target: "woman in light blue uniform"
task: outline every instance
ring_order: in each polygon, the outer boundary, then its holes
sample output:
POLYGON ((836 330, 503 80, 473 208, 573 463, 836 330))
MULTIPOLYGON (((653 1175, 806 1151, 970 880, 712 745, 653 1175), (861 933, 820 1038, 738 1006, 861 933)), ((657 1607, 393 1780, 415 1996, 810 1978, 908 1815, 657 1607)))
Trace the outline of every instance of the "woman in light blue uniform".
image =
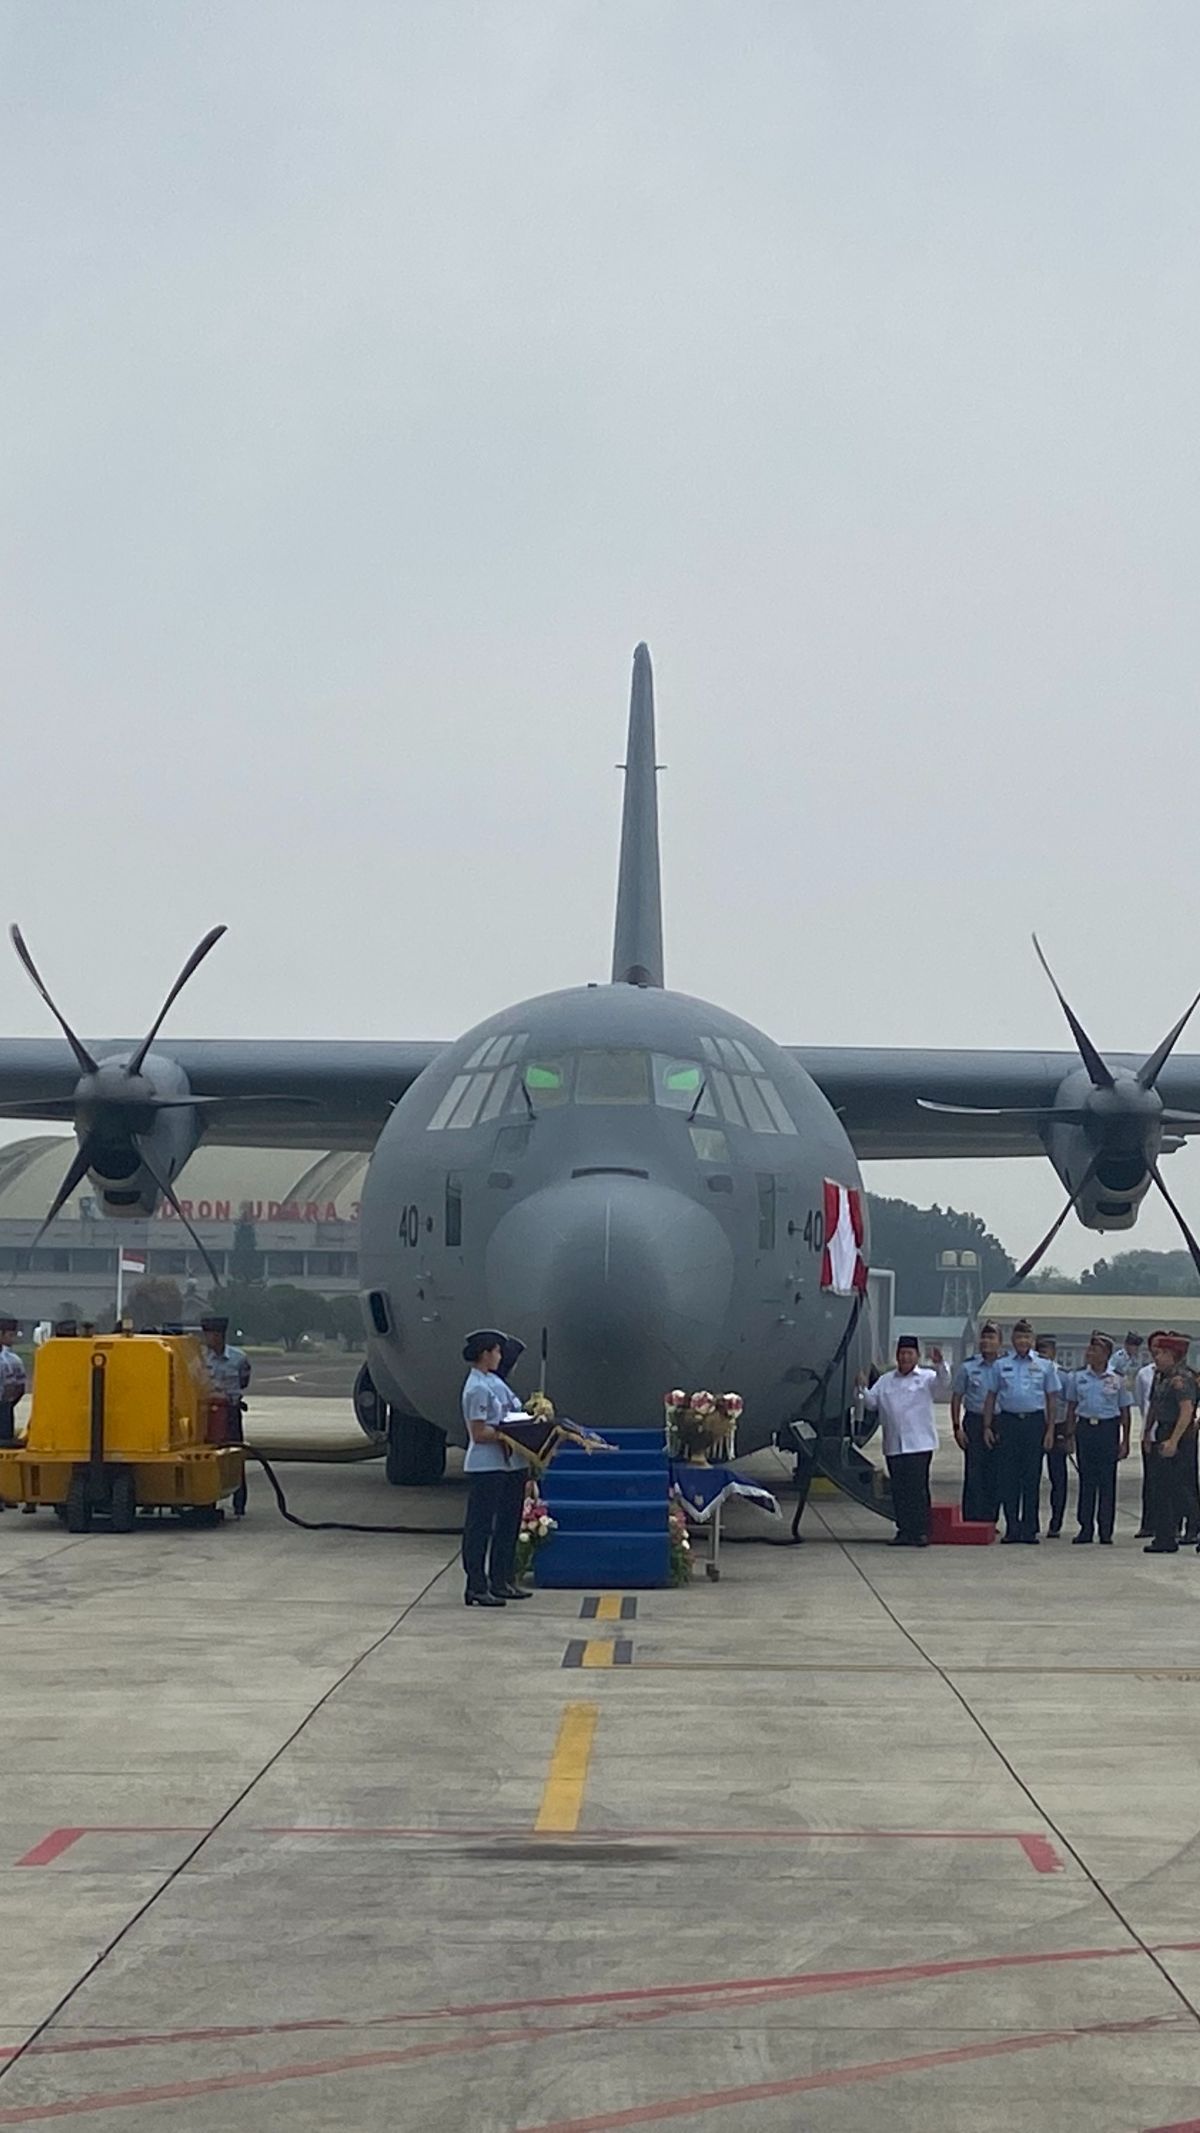
POLYGON ((462 1556, 466 1580, 465 1605, 497 1607, 532 1596, 514 1582, 514 1567, 527 1475, 526 1462, 501 1441, 498 1432, 506 1415, 522 1407, 505 1378, 523 1351, 523 1344, 491 1328, 470 1333, 461 1352, 470 1367, 462 1393, 462 1412, 469 1439, 464 1465, 470 1483, 462 1542, 462 1556))

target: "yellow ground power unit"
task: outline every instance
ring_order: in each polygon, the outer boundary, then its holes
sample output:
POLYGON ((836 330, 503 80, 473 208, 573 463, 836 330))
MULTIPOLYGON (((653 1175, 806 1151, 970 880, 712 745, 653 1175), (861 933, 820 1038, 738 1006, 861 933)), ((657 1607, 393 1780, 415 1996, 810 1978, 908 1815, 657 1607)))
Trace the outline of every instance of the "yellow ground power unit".
POLYGON ((116 1531, 131 1531, 140 1510, 167 1509, 195 1523, 216 1522, 221 1501, 242 1482, 244 1453, 234 1441, 228 1400, 213 1391, 199 1339, 187 1334, 116 1334, 111 1336, 52 1338, 38 1350, 34 1361, 31 1416, 23 1442, 0 1448, 0 1502, 50 1506, 73 1533, 87 1532, 95 1515, 106 1517, 116 1531))

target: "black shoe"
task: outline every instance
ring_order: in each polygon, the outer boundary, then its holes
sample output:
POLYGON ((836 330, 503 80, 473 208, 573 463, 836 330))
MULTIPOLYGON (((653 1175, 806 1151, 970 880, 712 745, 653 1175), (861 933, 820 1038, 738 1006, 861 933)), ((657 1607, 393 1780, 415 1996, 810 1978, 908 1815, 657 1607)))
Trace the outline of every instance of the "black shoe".
POLYGON ((1001 1537, 1001 1545, 1017 1545, 1021 1537, 1015 1533, 1005 1532, 1001 1537))
POLYGON ((1093 1534, 1090 1532, 1080 1531, 1074 1538, 1072 1544, 1077 1545, 1091 1544, 1093 1540, 1093 1534))
POLYGON ((885 1544, 891 1547, 895 1548, 902 1547, 908 1547, 912 1544, 908 1537, 898 1533, 885 1544))
POLYGON ((911 1544, 918 1548, 926 1548, 931 1544, 927 1535, 921 1535, 914 1538, 911 1544))
POLYGON ((1153 1542, 1143 1549, 1144 1553, 1153 1555, 1179 1552, 1177 1543, 1173 1542, 1169 1544, 1163 1545, 1153 1542))
POLYGON ((533 1596, 531 1591, 514 1584, 509 1584, 499 1588, 493 1588, 491 1596, 503 1600, 524 1600, 533 1596))
POLYGON ((1144 1540, 1152 1537, 1152 1529, 1140 1525, 1135 1534, 1135 1538, 1144 1540))
POLYGON ((1021 1536, 1024 1545, 1039 1545, 1039 1536, 1036 1534, 1031 1535, 1021 1536))
POLYGON ((469 1607, 473 1605, 489 1608, 503 1608, 506 1604, 505 1599, 485 1591, 481 1592, 474 1592, 467 1590, 464 1594, 464 1604, 469 1607))
POLYGON ((1111 1534, 1107 1535, 1099 1535, 1099 1544, 1102 1546, 1113 1546, 1113 1537, 1111 1534))
POLYGON ((1061 1522, 1056 1524, 1051 1524, 1048 1528, 1046 1538, 1051 1539, 1060 1537, 1062 1529, 1061 1522))

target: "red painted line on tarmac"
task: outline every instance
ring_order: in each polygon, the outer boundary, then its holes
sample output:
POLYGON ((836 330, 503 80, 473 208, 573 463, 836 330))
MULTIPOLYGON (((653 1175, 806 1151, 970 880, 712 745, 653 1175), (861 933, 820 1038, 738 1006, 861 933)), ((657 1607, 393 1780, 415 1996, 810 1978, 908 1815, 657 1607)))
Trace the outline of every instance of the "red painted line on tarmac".
MULTIPOLYGON (((1008 1842, 1017 1845, 1038 1873, 1063 1872, 1065 1864, 1047 1837, 1036 1833, 970 1830, 792 1829, 606 1829, 578 1831, 555 1836, 552 1842, 582 1844, 628 1840, 681 1840, 747 1842, 862 1841, 1008 1842)), ((391 1839, 535 1840, 527 1826, 384 1826, 322 1824, 254 1827, 252 1834, 271 1837, 391 1839)), ((22 1868, 49 1866, 86 1836, 152 1836, 160 1834, 206 1835, 208 1825, 89 1825, 54 1829, 14 1864, 22 1868)))
POLYGON ((64 1827, 52 1831, 25 1855, 14 1863, 19 1867, 33 1867, 47 1865, 71 1848, 87 1831, 82 1827, 64 1827))
POLYGON ((77 1827, 64 1827, 52 1831, 26 1854, 15 1862, 17 1867, 35 1867, 50 1864, 86 1836, 149 1836, 163 1834, 205 1835, 212 1825, 86 1825, 77 1827))
POLYGON ((670 2099, 617 2111, 551 2122, 527 2129, 527 2133, 616 2133, 621 2129, 660 2123, 668 2119, 694 2116, 710 2111, 910 2074, 1012 2054, 1045 2049, 1051 2046, 1104 2035, 1131 2034, 1161 2026, 1156 2018, 1146 2022, 1090 2026, 1073 2030, 1054 2030, 925 2052, 906 2057, 842 2067, 816 2073, 670 2099))
POLYGON ((1066 1864, 1046 1837, 1035 1835, 1023 1835, 1018 1840, 1030 1863, 1038 1873, 1051 1874, 1063 1872, 1066 1864))
MULTIPOLYGON (((317 2017, 260 2025, 232 2025, 41 2042, 23 2048, 28 2056, 69 2056, 122 2049, 146 2049, 178 2044, 243 2041, 250 2038, 347 2031, 529 2013, 549 2013, 667 2001, 678 2003, 721 1995, 732 2006, 743 2003, 743 1996, 797 1997, 969 1975, 1007 1969, 1096 1962, 1140 1956, 1143 1949, 1133 1944, 1119 1948, 1086 1948, 921 1962, 847 1970, 680 1983, 547 1997, 438 2006, 373 2017, 317 2017)), ((1200 1952, 1200 1941, 1165 1945, 1156 1952, 1200 1952)), ((0 2058, 22 2056, 22 2046, 0 2050, 0 2058)))

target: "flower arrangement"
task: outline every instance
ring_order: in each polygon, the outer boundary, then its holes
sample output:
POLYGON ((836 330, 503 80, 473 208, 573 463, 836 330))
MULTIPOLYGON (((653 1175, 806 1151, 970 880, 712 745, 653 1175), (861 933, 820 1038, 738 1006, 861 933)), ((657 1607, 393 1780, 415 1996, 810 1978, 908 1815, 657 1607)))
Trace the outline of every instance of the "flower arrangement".
POLYGON ((515 1574, 519 1580, 529 1576, 536 1552, 557 1528, 557 1521, 551 1516, 548 1505, 535 1491, 526 1493, 515 1554, 515 1574))
POLYGON ((735 1391, 714 1395, 705 1389, 689 1393, 677 1388, 667 1395, 665 1401, 668 1448, 672 1456, 697 1464, 708 1464, 714 1455, 719 1461, 734 1457, 737 1424, 745 1404, 735 1391))
POLYGON ((691 1547, 686 1516, 682 1506, 677 1500, 670 1502, 668 1515, 670 1581, 673 1586, 679 1586, 689 1583, 691 1575, 691 1547))

